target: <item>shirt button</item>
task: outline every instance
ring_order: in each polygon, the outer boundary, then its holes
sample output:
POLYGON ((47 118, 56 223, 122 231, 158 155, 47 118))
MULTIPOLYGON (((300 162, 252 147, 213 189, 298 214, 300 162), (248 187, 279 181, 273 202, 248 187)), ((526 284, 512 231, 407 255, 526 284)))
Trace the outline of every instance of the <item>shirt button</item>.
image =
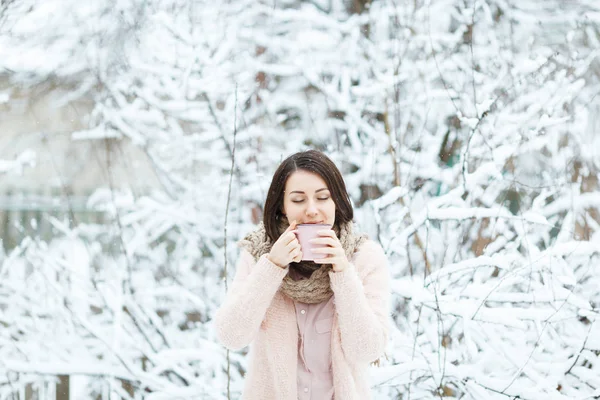
MULTIPOLYGON (((304 310, 305 309, 301 310, 301 314, 303 314, 303 315, 307 312, 304 310)), ((307 391, 307 389, 304 390, 307 391)))
POLYGON ((308 393, 309 389, 308 387, 305 387, 304 390, 305 393, 308 393))

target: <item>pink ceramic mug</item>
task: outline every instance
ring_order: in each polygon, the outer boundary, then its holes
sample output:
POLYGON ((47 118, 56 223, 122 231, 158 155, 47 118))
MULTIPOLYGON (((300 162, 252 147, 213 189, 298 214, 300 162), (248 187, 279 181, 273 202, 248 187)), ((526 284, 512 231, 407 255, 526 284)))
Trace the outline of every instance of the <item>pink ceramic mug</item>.
POLYGON ((328 254, 317 253, 313 253, 312 249, 323 247, 323 245, 318 245, 308 242, 312 239, 321 237, 316 233, 321 230, 331 229, 331 225, 325 224, 298 224, 296 227, 297 232, 296 234, 303 254, 302 261, 311 261, 318 259, 325 258, 328 254))

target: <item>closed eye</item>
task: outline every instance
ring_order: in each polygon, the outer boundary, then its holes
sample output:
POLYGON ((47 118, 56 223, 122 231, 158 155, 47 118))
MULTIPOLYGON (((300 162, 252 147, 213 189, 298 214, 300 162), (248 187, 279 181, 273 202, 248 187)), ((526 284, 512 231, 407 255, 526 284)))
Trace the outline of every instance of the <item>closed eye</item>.
MULTIPOLYGON (((317 200, 321 201, 325 201, 329 199, 331 197, 325 197, 323 198, 318 198, 317 200)), ((304 202, 304 200, 292 200, 293 203, 300 203, 304 202)))

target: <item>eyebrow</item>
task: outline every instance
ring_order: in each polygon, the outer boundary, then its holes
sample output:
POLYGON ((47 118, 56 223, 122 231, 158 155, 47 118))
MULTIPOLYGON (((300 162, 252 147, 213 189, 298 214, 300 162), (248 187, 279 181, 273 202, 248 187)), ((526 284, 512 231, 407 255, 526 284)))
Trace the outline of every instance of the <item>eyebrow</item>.
MULTIPOLYGON (((293 191, 289 193, 292 194, 297 193, 301 194, 305 194, 305 192, 301 191, 293 191)), ((316 190, 315 194, 316 193, 323 191, 328 190, 328 188, 323 188, 316 190)))

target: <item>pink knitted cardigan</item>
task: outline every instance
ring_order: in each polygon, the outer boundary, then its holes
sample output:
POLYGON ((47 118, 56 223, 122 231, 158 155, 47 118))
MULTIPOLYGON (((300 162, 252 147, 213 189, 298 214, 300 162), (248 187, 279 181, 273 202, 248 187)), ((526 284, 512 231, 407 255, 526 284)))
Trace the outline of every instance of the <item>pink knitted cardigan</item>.
MULTIPOLYGON (((264 255, 255 263, 252 257, 246 250, 242 250, 236 274, 225 300, 215 315, 214 319, 217 335, 222 344, 232 350, 240 349, 252 343, 249 355, 250 359, 242 399, 247 400, 297 400, 298 329, 293 301, 277 290, 288 271, 273 264, 264 255)), ((382 356, 387 340, 390 290, 387 260, 382 248, 373 241, 367 240, 352 257, 350 267, 341 272, 330 272, 331 286, 334 293, 335 312, 333 322, 331 345, 335 400, 365 400, 371 398, 367 370, 369 364, 382 356)))

